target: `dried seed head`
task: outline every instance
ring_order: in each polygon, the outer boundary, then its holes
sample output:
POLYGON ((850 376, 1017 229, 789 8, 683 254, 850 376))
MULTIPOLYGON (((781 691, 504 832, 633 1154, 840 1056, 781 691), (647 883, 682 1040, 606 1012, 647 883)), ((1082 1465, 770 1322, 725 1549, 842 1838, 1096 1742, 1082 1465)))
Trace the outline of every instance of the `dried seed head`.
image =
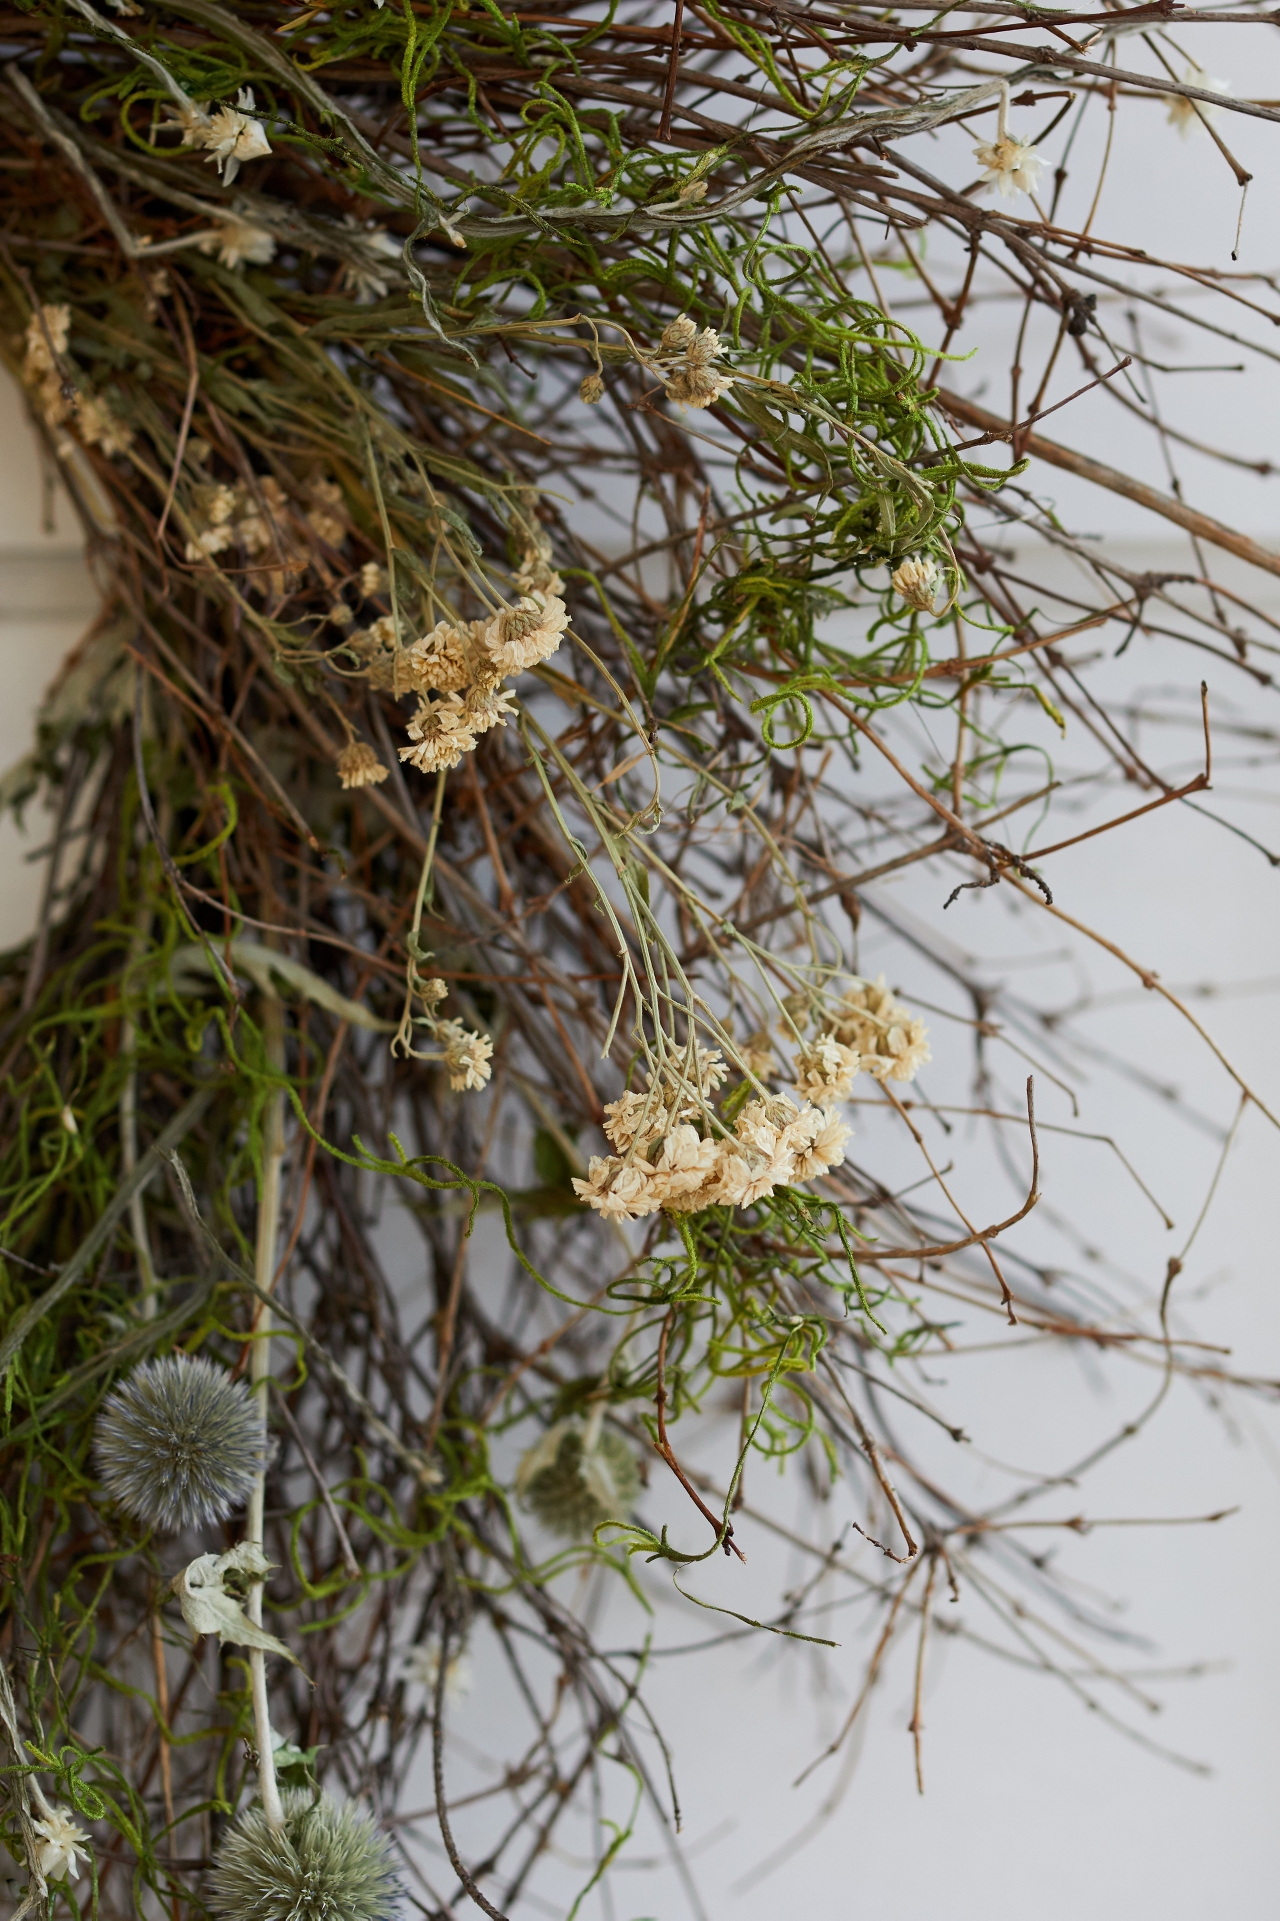
POLYGON ((572 1419, 555 1424, 522 1458, 517 1474, 516 1489, 526 1509, 551 1532, 571 1538, 584 1538, 605 1520, 626 1520, 638 1496, 640 1483, 635 1457, 621 1436, 601 1426, 593 1439, 580 1422, 572 1419))
POLYGON ((220 1848, 210 1879, 210 1907, 222 1921, 391 1921, 399 1909, 401 1896, 391 1844, 366 1813, 350 1803, 339 1803, 325 1793, 313 1802, 309 1795, 295 1791, 284 1795, 284 1829, 272 1829, 261 1807, 252 1806, 242 1814, 220 1848))
POLYGON ((167 1532, 224 1519, 243 1503, 268 1456, 263 1419, 246 1386, 206 1359, 175 1354, 141 1363, 107 1398, 98 1414, 95 1431, 95 1459, 106 1493, 135 1518, 167 1532))
POLYGON ((580 384, 579 391, 579 396, 582 401, 590 405, 596 404, 603 398, 605 391, 605 386, 602 378, 596 373, 590 373, 584 377, 580 384))

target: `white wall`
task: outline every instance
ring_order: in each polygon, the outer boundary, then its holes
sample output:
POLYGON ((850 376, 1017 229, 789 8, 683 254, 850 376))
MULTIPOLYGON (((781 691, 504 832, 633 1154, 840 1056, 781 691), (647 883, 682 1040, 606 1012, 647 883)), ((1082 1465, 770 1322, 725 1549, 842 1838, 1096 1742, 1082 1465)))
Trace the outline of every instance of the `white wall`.
MULTIPOLYGON (((80 636, 96 605, 96 596, 84 561, 77 523, 66 494, 46 485, 36 442, 19 391, 11 381, 0 376, 0 688, 0 772, 28 751, 38 704, 68 650, 80 636)), ((40 868, 25 857, 46 839, 50 823, 41 805, 28 808, 23 834, 10 816, 0 819, 0 949, 24 937, 37 912, 41 883, 40 868)))

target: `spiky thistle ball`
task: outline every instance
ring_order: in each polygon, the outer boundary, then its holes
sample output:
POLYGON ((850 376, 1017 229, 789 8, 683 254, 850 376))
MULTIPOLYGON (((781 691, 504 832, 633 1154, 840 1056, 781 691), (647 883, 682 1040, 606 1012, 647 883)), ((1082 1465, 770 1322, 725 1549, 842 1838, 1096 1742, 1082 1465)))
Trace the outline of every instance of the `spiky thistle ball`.
POLYGON ((540 1441, 522 1457, 515 1484, 524 1507, 551 1532, 570 1538, 584 1538, 605 1520, 625 1520, 639 1495, 640 1479, 638 1465, 625 1439, 605 1427, 585 1426, 572 1417, 549 1428, 540 1441))
POLYGON ((243 1504, 268 1455, 263 1417, 245 1385, 205 1358, 174 1354, 140 1363, 106 1398, 95 1423, 95 1460, 106 1492, 132 1516, 167 1533, 223 1519, 243 1504))
POLYGON ((352 1803, 339 1803, 325 1793, 314 1801, 305 1792, 291 1791, 283 1797, 285 1825, 282 1831, 271 1828, 261 1807, 253 1806, 241 1815, 219 1850, 210 1880, 210 1904, 214 1914, 228 1921, 391 1921, 399 1909, 400 1891, 391 1844, 370 1817, 352 1803))

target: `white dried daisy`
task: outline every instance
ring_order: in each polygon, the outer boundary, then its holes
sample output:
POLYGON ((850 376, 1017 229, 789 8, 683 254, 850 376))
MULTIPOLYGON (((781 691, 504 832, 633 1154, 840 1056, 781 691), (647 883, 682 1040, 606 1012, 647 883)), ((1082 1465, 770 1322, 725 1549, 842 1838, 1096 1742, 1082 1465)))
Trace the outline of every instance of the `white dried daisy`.
POLYGON ((437 1037, 445 1045, 445 1064, 453 1091, 479 1090, 490 1080, 492 1070, 489 1063, 494 1049, 490 1037, 468 1029, 456 1020, 447 1020, 438 1024, 437 1037))
POLYGON ((207 125, 197 131, 189 144, 203 146, 226 186, 233 183, 242 164, 254 158, 269 156, 272 151, 261 121, 253 117, 255 102, 252 88, 241 88, 234 107, 223 104, 208 117, 207 125))
POLYGON ((662 1193, 647 1162, 637 1157, 627 1160, 614 1156, 603 1157, 593 1156, 589 1161, 587 1179, 573 1177, 572 1185, 579 1198, 607 1219, 639 1219, 658 1211, 662 1203, 662 1193))
POLYGON ((502 675, 519 673, 547 659, 557 651, 568 622, 567 610, 563 601, 555 596, 546 597, 527 595, 522 597, 518 607, 503 610, 485 625, 482 644, 485 653, 502 675))
POLYGON ((411 745, 398 750, 400 759, 425 772, 446 770, 457 766, 464 754, 475 750, 476 735, 469 729, 464 705, 456 691, 439 699, 422 699, 416 713, 407 724, 411 745))
POLYGON ((39 1842, 37 1856, 40 1871, 47 1881, 65 1880, 76 1882, 82 1873, 79 1861, 81 1853, 88 1859, 89 1837, 74 1821, 71 1810, 65 1807, 51 1808, 32 1824, 39 1842))
MULTIPOLYGON (((1220 110, 1211 103, 1193 100, 1182 94, 1164 95, 1168 108, 1168 124, 1176 128, 1184 138, 1216 118, 1220 110)), ((1185 84, 1195 86, 1206 91, 1228 94, 1231 90, 1229 81, 1208 75, 1198 65, 1192 64, 1187 67, 1182 77, 1185 84)))
POLYGON ((825 1109, 849 1097, 853 1080, 862 1064, 859 1052, 828 1035, 822 1035, 798 1055, 796 1081, 798 1090, 804 1098, 825 1109))
MULTIPOLYGON (((440 1646, 437 1640, 407 1648, 402 1661, 402 1671, 406 1680, 425 1688, 430 1696, 434 1697, 440 1671, 440 1646)), ((456 1702, 469 1694, 472 1683, 472 1667, 470 1657, 465 1648, 460 1648, 446 1664, 444 1690, 446 1699, 456 1702)))
POLYGON ((230 218, 220 223, 215 231, 203 237, 198 245, 205 254, 216 254, 221 265, 237 271, 246 264, 267 265, 273 260, 276 250, 276 239, 267 229, 241 218, 230 218))
POLYGON ((891 585, 894 591, 913 608, 925 614, 933 614, 938 580, 937 564, 930 555, 907 557, 891 574, 891 585))
POLYGON ((206 1359, 177 1353, 140 1363, 105 1399, 95 1423, 94 1456, 106 1493, 132 1516, 167 1533, 224 1519, 246 1501, 256 1476, 266 1465, 266 1436, 262 1416, 246 1385, 206 1359))
POLYGON ((805 1108, 788 1132, 788 1142, 794 1157, 794 1180, 809 1181, 825 1174, 833 1167, 843 1163, 845 1146, 853 1131, 847 1123, 815 1106, 805 1108))
POLYGON ((464 698, 464 708, 467 728, 477 737, 497 726, 502 726, 518 712, 514 692, 508 688, 484 689, 472 687, 464 698))
POLYGON ((429 632, 413 642, 408 651, 410 669, 416 690, 425 695, 432 690, 440 694, 459 693, 469 686, 473 677, 470 659, 470 627, 441 619, 429 632))
POLYGON ((995 187, 1005 199, 1019 192, 1033 194, 1045 163, 1031 142, 1022 140, 1002 131, 992 144, 980 144, 973 149, 974 157, 985 170, 980 185, 984 187, 995 187))

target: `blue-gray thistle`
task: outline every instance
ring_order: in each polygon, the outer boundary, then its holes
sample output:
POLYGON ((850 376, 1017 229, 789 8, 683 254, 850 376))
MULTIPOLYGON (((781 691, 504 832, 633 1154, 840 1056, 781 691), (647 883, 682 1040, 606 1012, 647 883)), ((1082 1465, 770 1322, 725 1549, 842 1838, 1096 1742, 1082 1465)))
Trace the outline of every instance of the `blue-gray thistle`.
POLYGON ((283 1797, 285 1828, 272 1829, 259 1805, 241 1814, 217 1853, 209 1885, 210 1907, 223 1921, 391 1921, 399 1909, 400 1893, 392 1844, 359 1807, 323 1794, 313 1801, 309 1794, 292 1790, 283 1797))
POLYGON ((96 1420, 94 1453, 106 1492, 133 1517, 166 1533, 223 1519, 244 1503, 268 1455, 263 1417, 245 1385, 205 1358, 174 1354, 140 1363, 106 1398, 96 1420))

